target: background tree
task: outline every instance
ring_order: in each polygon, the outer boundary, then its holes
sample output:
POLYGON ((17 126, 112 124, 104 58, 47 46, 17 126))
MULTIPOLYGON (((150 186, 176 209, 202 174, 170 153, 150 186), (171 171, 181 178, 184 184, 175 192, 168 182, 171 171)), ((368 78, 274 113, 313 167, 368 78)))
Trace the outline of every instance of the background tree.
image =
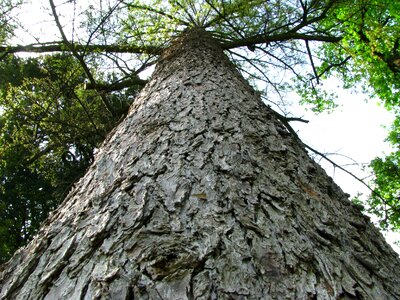
MULTIPOLYGON (((11 178, 17 163, 23 161, 29 176, 42 178, 37 190, 55 189, 58 196, 48 200, 47 206, 50 210, 91 161, 95 147, 126 111, 136 92, 145 82, 138 78, 138 74, 154 64, 161 51, 169 46, 171 40, 193 25, 204 27, 218 39, 234 63, 253 84, 258 87, 263 98, 272 105, 282 102, 289 91, 297 91, 317 112, 335 107, 334 96, 321 88, 323 82, 333 76, 342 78, 345 89, 361 84, 371 94, 379 96, 387 108, 398 112, 398 18, 399 4, 395 1, 212 1, 116 1, 81 2, 75 1, 62 4, 50 2, 48 9, 60 34, 58 39, 46 41, 39 37, 33 45, 6 45, 0 49, 5 67, 28 65, 37 66, 32 77, 26 73, 21 75, 20 83, 13 83, 12 75, 4 80, 12 84, 3 86, 2 143, 3 194, 10 200, 3 205, 4 211, 9 210, 18 189, 6 184, 11 178), (13 54, 21 51, 36 52, 67 52, 71 54, 17 62, 13 54)), ((399 218, 397 177, 398 151, 389 156, 373 163, 376 176, 376 188, 371 200, 371 209, 382 215, 382 225, 397 228, 399 218)), ((29 189, 23 174, 14 181, 23 186, 29 195, 15 203, 40 203, 47 200, 25 200, 41 195, 29 189)), ((289 121, 297 120, 286 107, 281 107, 282 112, 279 117, 290 130, 289 121)), ((14 231, 17 235, 27 223, 25 217, 18 227, 14 231)), ((392 134, 390 140, 396 145, 399 136, 392 134)), ((29 226, 36 229, 38 222, 28 221, 29 226)), ((398 131, 398 119, 393 126, 393 132, 398 131)), ((32 234, 22 233, 23 240, 32 234)), ((25 210, 21 209, 23 215, 31 217, 25 210)))
POLYGON ((15 0, 1 0, 0 3, 0 42, 3 43, 11 36, 14 28, 15 22, 12 21, 13 19, 12 11, 16 9, 22 2, 23 1, 15 0))
MULTIPOLYGON (((30 240, 50 211, 54 209, 66 195, 73 183, 83 175, 87 168, 93 161, 94 152, 97 146, 104 138, 106 134, 126 112, 134 95, 128 90, 125 95, 110 95, 109 99, 114 115, 110 114, 98 95, 93 90, 84 90, 85 78, 82 68, 70 55, 63 54, 38 58, 22 59, 12 56, 3 61, 0 67, 1 85, 0 105, 3 109, 1 116, 0 157, 0 171, 1 185, 0 196, 2 217, 0 221, 2 247, 0 255, 2 261, 8 259, 13 252, 30 240)), ((135 86, 130 89, 135 92, 135 86)))

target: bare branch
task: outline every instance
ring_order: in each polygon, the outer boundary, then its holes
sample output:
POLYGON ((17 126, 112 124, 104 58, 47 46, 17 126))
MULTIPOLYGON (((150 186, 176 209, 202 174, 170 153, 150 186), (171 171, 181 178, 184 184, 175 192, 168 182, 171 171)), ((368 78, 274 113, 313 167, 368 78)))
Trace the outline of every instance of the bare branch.
POLYGON ((318 77, 321 77, 322 76, 331 69, 335 67, 339 67, 342 66, 348 62, 346 61, 348 61, 352 58, 351 56, 347 56, 344 60, 338 63, 332 64, 331 64, 327 67, 321 72, 318 75, 318 77))
POLYGON ((232 51, 229 52, 233 55, 235 55, 241 58, 248 63, 260 73, 264 78, 265 79, 259 78, 258 78, 253 74, 249 73, 251 72, 246 71, 246 73, 254 78, 255 78, 259 79, 263 81, 267 81, 275 90, 280 97, 282 97, 280 92, 278 88, 276 86, 269 78, 265 72, 251 60, 244 56, 232 51))
POLYGON ((398 210, 387 202, 380 193, 375 190, 368 185, 365 181, 346 169, 340 165, 339 165, 332 160, 324 154, 306 144, 302 142, 298 135, 290 125, 286 117, 283 116, 271 109, 271 111, 282 123, 293 136, 298 143, 316 154, 324 159, 330 163, 335 167, 341 170, 355 179, 365 186, 372 194, 376 196, 386 205, 387 205, 393 209, 394 210, 398 210))
POLYGON ((336 43, 341 41, 342 37, 338 37, 323 35, 315 35, 307 34, 292 32, 285 33, 268 36, 266 35, 249 37, 247 38, 234 41, 226 42, 222 42, 222 49, 226 50, 246 46, 251 46, 251 45, 275 42, 282 42, 292 40, 316 41, 336 43))
POLYGON ((91 83, 86 86, 87 89, 94 89, 99 92, 107 93, 109 92, 118 91, 131 86, 133 85, 137 85, 144 86, 147 82, 147 80, 143 80, 139 78, 130 78, 125 80, 119 81, 115 83, 109 84, 102 84, 96 83, 95 85, 91 84, 91 83))
MULTIPOLYGON (((146 11, 155 13, 166 17, 173 21, 177 21, 183 25, 188 26, 190 26, 191 25, 187 22, 178 18, 163 11, 144 5, 140 5, 129 3, 125 2, 127 1, 122 1, 127 7, 132 8, 140 9, 146 11)), ((181 6, 179 3, 177 4, 181 6)))
POLYGON ((72 92, 74 96, 84 111, 90 122, 95 130, 97 134, 103 138, 105 137, 100 133, 100 132, 97 127, 94 121, 89 112, 84 104, 81 100, 79 96, 77 95, 73 89, 72 88, 72 92))
POLYGON ((286 121, 290 122, 295 121, 306 123, 309 123, 309 120, 306 120, 302 118, 298 117, 283 117, 287 120, 286 121))
POLYGON ((243 39, 245 38, 243 34, 230 22, 228 18, 217 9, 211 2, 212 1, 206 0, 206 3, 219 15, 221 19, 225 20, 232 29, 243 39))
MULTIPOLYGON (((91 72, 83 58, 83 55, 80 55, 77 51, 72 43, 69 43, 67 39, 61 24, 59 20, 53 0, 49 0, 49 1, 54 18, 57 26, 59 30, 64 42, 68 47, 73 54, 78 60, 87 76, 91 84, 94 86, 97 84, 91 72)), ((111 105, 108 100, 104 95, 100 93, 100 96, 105 106, 112 116, 115 116, 115 113, 111 105)))
POLYGON ((311 49, 310 49, 309 45, 309 41, 307 40, 305 40, 306 47, 307 51, 310 61, 312 68, 318 85, 319 83, 319 77, 317 72, 316 69, 312 55, 311 49))
MULTIPOLYGON (((119 6, 121 2, 117 2, 106 14, 101 20, 94 30, 92 31, 87 40, 86 46, 88 46, 94 35, 104 24, 111 16, 118 7, 119 6)), ((86 50, 86 48, 84 52, 88 51, 86 50)))
POLYGON ((270 52, 269 52, 265 49, 261 47, 257 47, 255 48, 261 51, 267 55, 270 56, 282 64, 285 68, 291 70, 297 77, 301 77, 300 76, 294 69, 294 68, 282 59, 278 57, 270 52))
MULTIPOLYGON (((139 54, 160 55, 163 49, 159 47, 126 45, 128 44, 122 45, 115 44, 113 45, 86 45, 74 44, 74 49, 79 52, 93 52, 122 53, 134 53, 139 54)), ((67 45, 72 43, 68 41, 62 41, 47 43, 38 43, 26 45, 6 46, 0 46, 0 53, 4 53, 9 54, 22 52, 33 53, 42 53, 57 52, 70 51, 67 45)))

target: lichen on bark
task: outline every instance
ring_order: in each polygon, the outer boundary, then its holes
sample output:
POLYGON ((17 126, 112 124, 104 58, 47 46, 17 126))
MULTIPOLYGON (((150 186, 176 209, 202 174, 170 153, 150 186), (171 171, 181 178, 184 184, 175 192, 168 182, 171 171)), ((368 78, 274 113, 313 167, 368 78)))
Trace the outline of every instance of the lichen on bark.
POLYGON ((37 237, 2 267, 0 275, 2 299, 357 299, 400 299, 400 260, 367 217, 363 216, 340 189, 308 155, 300 143, 290 134, 237 71, 211 36, 201 29, 193 29, 180 38, 162 55, 152 78, 133 104, 127 117, 110 135, 100 149, 92 166, 42 228, 37 237))

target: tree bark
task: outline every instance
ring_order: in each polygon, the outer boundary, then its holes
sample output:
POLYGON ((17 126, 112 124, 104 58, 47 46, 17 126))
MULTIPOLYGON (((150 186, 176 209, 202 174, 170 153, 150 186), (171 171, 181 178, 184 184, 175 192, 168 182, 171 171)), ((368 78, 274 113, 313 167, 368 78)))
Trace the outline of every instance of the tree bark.
POLYGON ((26 248, 22 249, 0 270, 1 299, 400 299, 400 262, 397 255, 384 240, 380 233, 321 168, 309 157, 304 149, 276 118, 229 61, 216 41, 200 29, 193 29, 172 44, 161 57, 153 77, 133 104, 127 117, 110 135, 98 152, 95 162, 58 209, 51 215, 37 236, 26 248))

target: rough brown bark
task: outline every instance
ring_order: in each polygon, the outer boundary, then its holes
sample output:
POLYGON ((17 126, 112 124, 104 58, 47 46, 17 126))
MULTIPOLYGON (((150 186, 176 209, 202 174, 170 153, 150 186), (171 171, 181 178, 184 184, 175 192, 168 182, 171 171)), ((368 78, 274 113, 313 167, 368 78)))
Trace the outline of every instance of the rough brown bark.
POLYGON ((103 144, 92 166, 60 207, 49 219, 36 238, 3 266, 0 275, 1 299, 400 299, 400 260, 379 232, 311 158, 261 101, 228 60, 217 43, 201 30, 192 30, 163 54, 152 78, 131 108, 130 113, 103 144))

